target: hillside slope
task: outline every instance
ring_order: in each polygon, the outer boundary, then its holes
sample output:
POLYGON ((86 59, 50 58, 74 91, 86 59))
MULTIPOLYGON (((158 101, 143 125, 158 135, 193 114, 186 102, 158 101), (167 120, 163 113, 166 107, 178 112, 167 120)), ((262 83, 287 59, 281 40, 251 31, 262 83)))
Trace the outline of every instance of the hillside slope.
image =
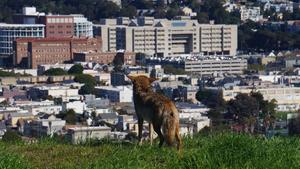
POLYGON ((182 168, 186 169, 195 168, 204 168, 208 169, 225 168, 248 169, 253 168, 259 169, 300 168, 300 138, 275 138, 268 140, 261 138, 244 135, 227 133, 223 134, 216 134, 208 136, 197 136, 192 139, 184 138, 184 147, 182 152, 178 154, 175 149, 170 149, 166 147, 159 149, 157 145, 153 146, 146 144, 139 146, 135 144, 107 143, 102 143, 99 145, 79 145, 77 146, 65 144, 60 144, 47 140, 42 141, 38 144, 26 145, 11 145, 6 143, 0 142, 0 168, 14 169, 21 168, 102 168, 108 169, 113 168, 146 168, 144 169, 157 168, 161 169, 166 168, 182 168))

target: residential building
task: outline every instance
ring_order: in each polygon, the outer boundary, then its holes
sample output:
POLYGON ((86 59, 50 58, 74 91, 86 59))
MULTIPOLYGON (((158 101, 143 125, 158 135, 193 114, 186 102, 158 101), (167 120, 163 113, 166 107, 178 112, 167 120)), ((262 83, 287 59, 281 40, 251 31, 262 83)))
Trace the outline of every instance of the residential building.
POLYGON ((274 98, 277 102, 277 106, 278 104, 277 110, 282 111, 288 109, 292 111, 298 110, 297 108, 299 107, 300 101, 300 87, 296 87, 280 85, 275 85, 269 84, 271 85, 265 85, 245 86, 235 86, 228 89, 222 88, 223 96, 224 100, 227 101, 234 98, 238 93, 246 93, 248 94, 253 91, 258 92, 259 92, 263 95, 264 99, 270 101, 274 98), (290 109, 294 107, 296 109, 290 109))
POLYGON ((83 143, 89 140, 98 140, 103 139, 108 137, 111 131, 111 128, 107 127, 100 126, 96 127, 79 126, 77 127, 69 128, 66 135, 67 141, 68 139, 71 143, 76 144, 83 143))
POLYGON ((260 12, 260 7, 253 7, 241 6, 240 9, 241 20, 244 21, 250 20, 256 22, 257 22, 263 19, 263 17, 260 12))
POLYGON ((32 76, 8 77, 0 77, 0 81, 2 85, 8 85, 25 84, 29 84, 44 83, 51 82, 49 83, 54 83, 61 82, 67 80, 72 80, 74 79, 74 75, 64 75, 60 76, 32 76))
MULTIPOLYGON (((74 53, 74 61, 77 62, 93 62, 101 64, 111 64, 116 56, 120 53, 118 52, 102 52, 89 51, 85 52, 82 52, 74 53)), ((125 64, 132 65, 136 64, 135 63, 135 53, 133 52, 125 52, 121 54, 123 55, 122 56, 125 64)))
POLYGON ((201 120, 199 119, 205 120, 209 120, 207 116, 207 114, 210 109, 205 106, 201 104, 194 104, 183 102, 177 102, 176 105, 177 108, 179 113, 179 118, 182 119, 190 119, 201 120))
POLYGON ((65 62, 69 62, 73 60, 73 54, 77 52, 100 51, 101 49, 101 38, 40 38, 36 39, 28 38, 20 38, 15 41, 14 50, 16 51, 16 55, 14 57, 14 65, 18 65, 22 64, 22 60, 25 60, 25 66, 27 61, 27 67, 32 68, 37 68, 38 65, 45 64, 57 64, 57 63, 61 64, 65 62))
POLYGON ((186 102, 190 101, 195 103, 196 101, 197 103, 196 98, 196 93, 198 92, 199 88, 198 86, 186 85, 180 85, 179 87, 178 85, 178 90, 180 94, 180 98, 181 97, 184 99, 182 100, 186 102))
POLYGON ((40 113, 53 114, 59 114, 62 110, 62 106, 60 105, 50 105, 48 106, 31 106, 27 108, 29 112, 33 114, 34 115, 36 115, 40 113))
POLYGON ((63 131, 63 127, 66 125, 66 121, 55 117, 56 116, 50 116, 49 118, 45 119, 37 119, 30 121, 24 125, 24 134, 30 136, 38 137, 53 136, 53 134, 61 134, 63 131))
POLYGON ((79 114, 83 114, 86 109, 86 104, 84 102, 78 101, 75 101, 71 102, 67 102, 63 103, 62 107, 62 111, 67 111, 71 109, 72 109, 76 112, 75 113, 79 114))
POLYGON ((110 86, 97 86, 96 88, 95 86, 95 91, 96 95, 100 97, 109 99, 111 102, 122 103, 126 102, 129 103, 133 101, 132 96, 133 98, 133 93, 132 86, 114 86, 116 87, 110 86))
POLYGON ((199 133, 199 131, 205 127, 209 127, 210 125, 210 119, 207 118, 207 119, 196 120, 192 119, 181 119, 180 122, 180 135, 186 135, 191 136, 195 134, 199 133))
POLYGON ((113 113, 102 113, 97 116, 100 118, 99 121, 104 121, 102 122, 108 123, 112 125, 116 125, 118 122, 118 114, 115 112, 111 112, 113 113))
POLYGON ((176 20, 159 19, 155 19, 152 17, 140 17, 136 19, 131 19, 124 17, 120 18, 114 19, 102 19, 99 25, 94 25, 94 28, 99 30, 98 32, 103 41, 103 51, 116 51, 122 49, 128 51, 128 52, 143 53, 150 55, 165 56, 194 53, 203 53, 206 55, 230 55, 232 56, 236 54, 237 46, 237 25, 204 24, 200 24, 195 20, 187 19, 183 17, 176 20))
POLYGON ((54 98, 62 98, 64 102, 65 101, 69 101, 67 100, 72 99, 79 100, 80 98, 80 97, 78 93, 79 89, 67 87, 65 86, 35 86, 31 88, 30 88, 28 92, 28 96, 32 99, 37 100, 35 99, 48 98, 46 97, 51 96, 54 98))
POLYGON ((220 56, 222 57, 197 55, 190 54, 188 55, 183 55, 171 57, 161 58, 156 57, 152 57, 146 60, 147 65, 148 64, 172 65, 176 68, 180 68, 185 70, 184 71, 206 76, 208 75, 229 74, 243 74, 244 69, 247 69, 247 61, 246 59, 231 57, 226 57, 220 56))
POLYGON ((35 38, 43 38, 45 35, 44 29, 45 25, 39 24, 12 24, 0 23, 0 65, 4 65, 2 64, 8 65, 12 63, 13 59, 13 55, 15 54, 13 48, 13 42, 18 38, 26 37, 27 39, 28 37, 35 38), (4 58, 5 64, 3 61, 4 58))
POLYGON ((184 63, 184 70, 187 72, 194 72, 203 75, 221 74, 225 73, 230 74, 243 74, 243 70, 247 69, 247 60, 245 59, 237 59, 239 58, 233 59, 227 58, 221 59, 215 58, 217 59, 209 58, 205 58, 207 59, 202 59, 194 61, 192 60, 186 60, 184 63))
POLYGON ((133 115, 119 115, 118 118, 118 122, 117 126, 119 130, 124 131, 128 130, 129 128, 128 124, 131 123, 133 123, 135 121, 133 115))
POLYGON ((289 2, 281 3, 275 3, 269 2, 265 3, 263 9, 264 7, 264 11, 273 9, 274 11, 278 13, 281 12, 286 12, 293 13, 294 7, 293 2, 287 1, 289 2))
POLYGON ((87 107, 91 107, 98 108, 108 107, 110 103, 108 99, 96 98, 96 96, 94 95, 89 94, 91 95, 84 95, 85 99, 84 102, 86 103, 87 107))
POLYGON ((10 113, 5 117, 6 123, 10 125, 12 127, 17 127, 17 125, 18 121, 22 119, 22 120, 29 119, 33 119, 35 118, 33 114, 29 113, 22 113, 16 112, 14 113, 10 113))
POLYGON ((75 64, 40 64, 42 65, 38 65, 37 70, 37 71, 39 75, 43 75, 45 71, 49 70, 50 69, 56 68, 60 68, 66 71, 67 71, 75 64))
POLYGON ((10 88, 3 87, 2 90, 2 92, 0 92, 0 97, 2 98, 6 98, 4 99, 8 100, 17 96, 22 96, 26 97, 27 95, 27 94, 26 90, 22 90, 16 87, 10 89, 10 88))

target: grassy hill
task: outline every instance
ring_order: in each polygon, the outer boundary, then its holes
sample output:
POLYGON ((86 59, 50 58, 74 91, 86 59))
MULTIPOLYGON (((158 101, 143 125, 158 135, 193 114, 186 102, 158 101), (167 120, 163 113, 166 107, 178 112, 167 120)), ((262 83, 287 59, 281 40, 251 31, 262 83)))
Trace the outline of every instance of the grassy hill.
POLYGON ((146 169, 155 168, 161 169, 166 168, 174 169, 178 168, 189 169, 197 168, 214 169, 221 168, 248 169, 252 168, 259 169, 269 169, 300 168, 300 139, 295 137, 289 138, 284 138, 278 137, 268 140, 264 138, 228 133, 200 136, 196 136, 192 139, 188 138, 184 138, 184 148, 180 154, 174 149, 170 149, 166 147, 159 149, 157 145, 151 146, 147 144, 140 146, 135 144, 123 143, 112 143, 104 142, 99 145, 78 145, 60 144, 50 140, 43 140, 38 143, 29 145, 23 144, 11 144, 0 142, 0 168, 12 169, 23 168, 79 168, 103 168, 107 169, 114 168, 146 169))

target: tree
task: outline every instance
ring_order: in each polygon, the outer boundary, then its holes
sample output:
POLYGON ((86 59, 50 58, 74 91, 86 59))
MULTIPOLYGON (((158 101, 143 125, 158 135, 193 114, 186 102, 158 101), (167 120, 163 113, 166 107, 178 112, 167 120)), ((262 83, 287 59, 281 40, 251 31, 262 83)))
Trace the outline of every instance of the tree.
POLYGON ((126 17, 132 18, 136 16, 137 14, 137 10, 135 6, 129 5, 127 6, 122 8, 120 12, 120 15, 126 17))
POLYGON ((69 74, 76 74, 74 75, 78 74, 82 74, 83 72, 83 66, 80 64, 76 64, 72 66, 68 71, 69 74))
POLYGON ((174 66, 170 65, 165 65, 164 67, 163 65, 164 73, 169 74, 185 74, 187 73, 183 70, 185 69, 179 68, 175 68, 174 66))
POLYGON ((221 92, 214 92, 211 90, 205 89, 201 89, 203 90, 199 90, 196 94, 196 99, 210 108, 208 115, 212 120, 214 124, 218 124, 222 121, 221 120, 223 117, 222 113, 224 112, 226 105, 226 104, 225 100, 224 100, 221 92))
POLYGON ((262 94, 258 92, 252 92, 250 93, 251 97, 255 98, 259 106, 259 118, 263 119, 263 123, 265 131, 267 131, 270 127, 274 125, 275 121, 275 116, 277 104, 276 105, 277 101, 274 99, 270 100, 272 101, 264 100, 264 99, 262 94))
POLYGON ((78 74, 80 75, 76 75, 74 79, 75 82, 84 83, 82 84, 87 84, 95 86, 97 83, 94 77, 90 75, 86 74, 78 74))
POLYGON ((71 124, 76 124, 76 122, 77 120, 75 111, 73 109, 69 109, 65 114, 63 119, 66 120, 66 123, 71 124))
POLYGON ((94 94, 95 92, 94 93, 95 89, 95 86, 91 84, 86 84, 82 86, 79 91, 79 94, 83 95, 88 94, 94 94))
POLYGON ((243 93, 239 93, 235 98, 236 99, 231 99, 228 103, 228 110, 234 120, 239 123, 244 125, 244 129, 246 133, 247 132, 253 133, 254 131, 254 127, 256 123, 256 118, 258 117, 259 111, 259 105, 256 99, 247 94, 243 93))
POLYGON ((61 68, 51 68, 49 69, 43 73, 45 74, 43 75, 52 76, 67 75, 68 73, 64 70, 61 68))
POLYGON ((290 135, 299 135, 300 133, 300 117, 299 112, 296 117, 290 120, 289 125, 288 123, 288 127, 289 131, 288 129, 290 135))

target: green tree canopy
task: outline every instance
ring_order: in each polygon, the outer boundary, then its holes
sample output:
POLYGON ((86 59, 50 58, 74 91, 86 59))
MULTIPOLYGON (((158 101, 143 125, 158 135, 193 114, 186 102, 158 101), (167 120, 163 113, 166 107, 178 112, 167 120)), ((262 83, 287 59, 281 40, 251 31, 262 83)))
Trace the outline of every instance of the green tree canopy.
POLYGON ((177 68, 171 65, 165 65, 164 67, 163 65, 164 73, 169 74, 177 74, 182 75, 180 74, 185 74, 187 73, 183 70, 185 69, 179 68, 177 68))
POLYGON ((97 83, 94 77, 90 75, 86 74, 78 74, 80 75, 76 75, 74 79, 75 82, 77 82, 81 83, 95 86, 97 83))
POLYGON ((52 76, 67 75, 68 73, 64 70, 61 68, 51 68, 49 69, 43 73, 45 74, 43 75, 52 76))
POLYGON ((69 74, 82 74, 83 72, 83 66, 80 64, 76 64, 72 66, 68 71, 69 74))
POLYGON ((95 86, 91 84, 86 84, 84 85, 80 88, 79 93, 80 94, 84 95, 85 94, 94 94, 95 88, 95 86))

